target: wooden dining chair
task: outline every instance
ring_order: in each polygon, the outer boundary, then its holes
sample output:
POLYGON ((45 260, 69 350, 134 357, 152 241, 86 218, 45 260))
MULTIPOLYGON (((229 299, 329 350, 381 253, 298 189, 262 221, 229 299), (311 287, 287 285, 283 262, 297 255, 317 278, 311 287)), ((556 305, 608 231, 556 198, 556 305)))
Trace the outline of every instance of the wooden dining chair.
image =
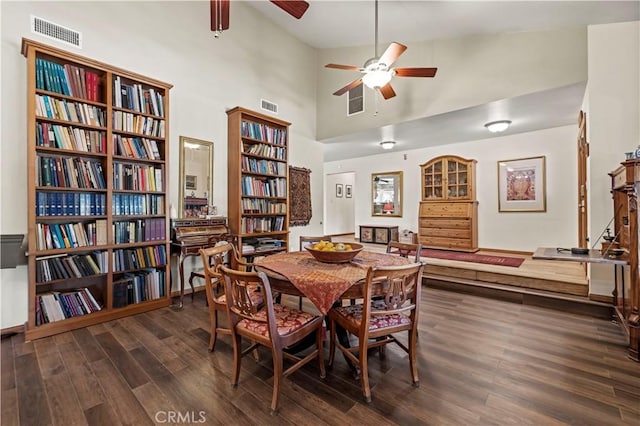
POLYGON ((321 379, 325 377, 325 370, 323 354, 323 317, 298 310, 274 302, 271 287, 267 276, 262 272, 242 272, 222 266, 218 269, 224 278, 227 297, 227 309, 231 323, 234 353, 234 368, 231 381, 234 387, 238 385, 242 357, 260 345, 271 349, 273 359, 274 381, 271 408, 273 414, 277 413, 280 386, 284 378, 315 358, 318 359, 321 379), (291 347, 313 333, 315 334, 317 348, 302 358, 283 351, 287 347, 291 347), (264 297, 265 302, 263 309, 256 305, 250 296, 251 290, 256 285, 264 297), (242 351, 242 337, 254 342, 242 351), (284 370, 284 358, 295 363, 284 370))
POLYGON ((416 263, 421 261, 421 253, 422 247, 421 243, 406 243, 395 241, 389 241, 387 245, 386 252, 390 254, 398 254, 398 255, 406 258, 413 257, 416 263))
POLYGON ((353 364, 360 368, 363 394, 365 400, 371 403, 371 394, 368 371, 368 349, 380 347, 393 342, 408 353, 410 369, 413 384, 417 386, 419 382, 416 354, 417 329, 422 276, 424 266, 421 262, 406 265, 369 268, 365 281, 362 285, 363 297, 363 304, 336 307, 329 310, 330 334, 329 367, 333 364, 336 346, 353 364), (336 327, 341 327, 359 338, 358 346, 344 347, 336 338, 336 327), (406 345, 395 338, 394 334, 408 331, 408 344, 406 345), (383 299, 372 301, 374 287, 382 290, 383 299))
MULTIPOLYGON (((199 250, 202 261, 205 281, 205 288, 210 317, 210 333, 209 350, 213 352, 215 347, 218 333, 232 335, 231 329, 218 326, 218 313, 221 312, 227 316, 226 299, 222 277, 217 269, 224 264, 226 255, 229 254, 231 258, 231 266, 236 267, 233 258, 233 244, 227 243, 199 250)), ((258 306, 263 305, 263 295, 255 290, 250 293, 254 303, 258 306)), ((253 356, 258 356, 256 351, 253 356)))

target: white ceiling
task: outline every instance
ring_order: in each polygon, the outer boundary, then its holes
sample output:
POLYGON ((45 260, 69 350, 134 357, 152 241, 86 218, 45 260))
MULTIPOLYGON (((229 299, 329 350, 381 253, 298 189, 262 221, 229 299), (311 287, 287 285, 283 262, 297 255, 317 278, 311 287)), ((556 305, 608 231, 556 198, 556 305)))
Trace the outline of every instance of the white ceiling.
MULTIPOLYGON (((391 40, 406 44, 419 41, 508 32, 549 30, 561 28, 640 20, 640 5, 639 1, 410 1, 379 0, 379 44, 384 48, 391 40)), ((408 122, 325 140, 325 162, 382 153, 378 143, 390 134, 397 141, 396 150, 409 150, 433 145, 483 139, 495 136, 480 126, 468 124, 482 122, 497 105, 514 124, 505 134, 532 131, 575 123, 584 96, 585 84, 578 84, 464 109, 408 122)), ((247 2, 284 29, 307 44, 317 48, 335 48, 374 44, 374 1, 309 1, 310 7, 299 21, 265 0, 247 2)), ((233 6, 230 13, 233 26, 233 6)))

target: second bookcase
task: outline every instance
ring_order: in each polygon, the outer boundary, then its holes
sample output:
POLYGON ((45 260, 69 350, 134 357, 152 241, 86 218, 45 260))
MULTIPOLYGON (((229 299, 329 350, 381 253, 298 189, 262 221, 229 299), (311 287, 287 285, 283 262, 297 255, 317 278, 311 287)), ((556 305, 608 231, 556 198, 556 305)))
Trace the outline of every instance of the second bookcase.
POLYGON ((288 192, 288 130, 290 123, 256 112, 237 107, 228 111, 228 222, 230 230, 236 236, 239 250, 246 256, 252 256, 256 254, 268 254, 288 250, 289 197, 288 192))

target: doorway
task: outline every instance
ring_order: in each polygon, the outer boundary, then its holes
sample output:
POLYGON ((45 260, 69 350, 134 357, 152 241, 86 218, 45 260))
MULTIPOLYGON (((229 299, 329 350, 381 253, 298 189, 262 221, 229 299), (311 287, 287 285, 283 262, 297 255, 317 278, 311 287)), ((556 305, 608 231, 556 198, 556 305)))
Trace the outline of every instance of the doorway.
POLYGON ((350 234, 355 233, 355 201, 357 194, 355 186, 355 172, 345 172, 341 173, 329 174, 325 176, 324 223, 324 235, 333 235, 350 234))

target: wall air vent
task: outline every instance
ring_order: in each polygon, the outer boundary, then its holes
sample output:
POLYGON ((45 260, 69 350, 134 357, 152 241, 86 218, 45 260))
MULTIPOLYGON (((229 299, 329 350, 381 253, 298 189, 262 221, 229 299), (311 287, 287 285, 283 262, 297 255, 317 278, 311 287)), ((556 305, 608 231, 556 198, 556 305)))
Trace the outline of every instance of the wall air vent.
POLYGON ((352 89, 348 92, 347 103, 347 116, 351 116, 360 113, 364 111, 364 84, 360 84, 360 85, 352 89))
POLYGON ((263 99, 261 99, 261 109, 276 114, 278 114, 278 105, 270 101, 263 99))
POLYGON ((43 19, 35 16, 31 15, 31 32, 78 48, 82 48, 82 34, 79 32, 68 28, 43 19))

